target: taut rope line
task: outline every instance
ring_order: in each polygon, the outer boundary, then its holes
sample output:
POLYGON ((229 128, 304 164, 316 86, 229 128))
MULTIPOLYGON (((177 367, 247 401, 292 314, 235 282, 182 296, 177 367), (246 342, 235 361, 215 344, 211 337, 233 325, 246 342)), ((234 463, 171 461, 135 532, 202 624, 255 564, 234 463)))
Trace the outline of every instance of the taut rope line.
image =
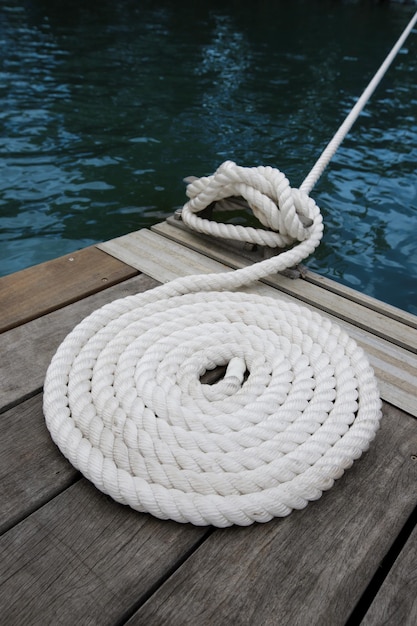
POLYGON ((360 97, 320 156, 310 172, 299 188, 306 193, 309 194, 332 158, 345 137, 367 103, 409 35, 417 21, 417 12, 416 12, 383 62, 365 89, 360 97))
MULTIPOLYGON (((91 314, 73 329, 60 345, 49 366, 44 384, 44 413, 51 436, 66 457, 98 488, 120 502, 163 519, 224 527, 233 524, 246 525, 289 514, 321 496, 368 447, 380 423, 381 404, 374 374, 362 349, 339 326, 304 307, 271 298, 232 290, 299 263, 319 245, 323 228, 320 210, 305 191, 292 189, 283 173, 268 167, 242 168, 229 161, 220 166, 214 175, 195 181, 188 189, 190 199, 183 209, 187 219, 214 201, 236 195, 244 197, 264 226, 274 231, 274 245, 290 247, 277 256, 237 271, 182 277, 147 292, 114 301, 91 314), (227 368, 223 379, 211 385, 202 383, 203 374, 218 367, 227 368)), ((252 229, 248 236, 254 238, 271 237, 269 232, 252 229)), ((219 225, 224 237, 230 235, 226 225, 219 225)))

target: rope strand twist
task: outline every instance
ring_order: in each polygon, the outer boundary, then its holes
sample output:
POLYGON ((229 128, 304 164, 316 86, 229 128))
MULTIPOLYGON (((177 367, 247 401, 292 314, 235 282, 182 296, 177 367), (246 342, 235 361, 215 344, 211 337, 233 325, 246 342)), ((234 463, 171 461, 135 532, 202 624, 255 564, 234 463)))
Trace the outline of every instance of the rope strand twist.
POLYGON ((233 524, 246 525, 289 514, 321 496, 370 445, 381 419, 381 403, 374 374, 362 349, 338 326, 303 307, 250 293, 231 291, 294 265, 310 255, 320 242, 323 229, 321 213, 309 194, 417 22, 417 12, 298 190, 291 188, 284 174, 270 167, 241 168, 228 160, 211 176, 198 179, 187 187, 189 200, 182 210, 183 222, 202 233, 285 249, 279 255, 235 272, 183 277, 150 291, 110 303, 83 320, 60 345, 48 368, 44 389, 44 409, 47 426, 63 454, 102 491, 137 510, 149 512, 159 518, 223 527, 233 524), (264 228, 258 229, 217 223, 196 215, 215 201, 225 207, 230 196, 243 196, 264 228), (201 381, 205 372, 226 366, 224 378, 210 386, 201 381))
POLYGON ((362 349, 337 325, 302 306, 254 293, 253 281, 299 263, 315 249, 323 233, 322 217, 316 203, 304 193, 291 188, 283 173, 268 167, 241 168, 228 160, 211 176, 199 179, 188 187, 189 200, 183 210, 183 221, 199 230, 227 238, 236 233, 245 241, 287 248, 281 254, 237 271, 183 277, 149 291, 111 302, 87 317, 63 340, 47 371, 44 390, 44 409, 47 426, 63 454, 94 484, 117 501, 160 518, 220 527, 270 521, 319 498, 368 447, 380 423, 381 405, 374 374, 362 349), (195 214, 208 206, 233 195, 245 198, 266 230, 215 224, 195 214), (205 373, 225 367, 225 376, 212 384, 203 383, 205 373), (245 285, 245 291, 233 291, 245 285))
POLYGON ((225 161, 212 176, 199 178, 188 185, 187 191, 190 201, 182 208, 181 218, 189 227, 200 232, 218 237, 238 240, 271 247, 284 247, 311 237, 313 231, 305 226, 306 222, 310 228, 320 213, 314 210, 315 203, 307 194, 291 187, 285 175, 277 169, 270 167, 240 167, 231 161, 225 161), (243 196, 256 217, 265 228, 258 229, 229 224, 213 222, 195 215, 213 203, 232 196, 243 196))

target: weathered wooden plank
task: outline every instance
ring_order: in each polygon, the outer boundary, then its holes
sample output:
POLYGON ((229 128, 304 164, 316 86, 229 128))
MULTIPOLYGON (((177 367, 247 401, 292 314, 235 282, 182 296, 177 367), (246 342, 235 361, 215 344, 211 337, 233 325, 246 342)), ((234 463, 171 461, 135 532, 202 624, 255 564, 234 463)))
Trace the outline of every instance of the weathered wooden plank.
MULTIPOLYGON (((265 252, 259 247, 253 247, 241 242, 218 239, 192 231, 177 217, 172 216, 167 218, 165 222, 157 224, 152 227, 154 231, 176 240, 181 236, 178 230, 188 233, 190 237, 185 236, 188 243, 183 245, 197 245, 196 250, 203 251, 203 247, 207 246, 206 250, 209 254, 213 246, 213 241, 216 248, 224 248, 228 253, 234 252, 241 256, 245 257, 252 263, 262 260, 265 252)), ((303 276, 304 280, 341 296, 346 300, 358 303, 371 310, 417 329, 417 316, 367 295, 349 287, 303 268, 303 276)))
POLYGON ((37 396, 4 413, 0 417, 1 434, 0 441, 0 533, 11 526, 50 499, 73 482, 79 474, 60 452, 53 442, 46 427, 42 409, 42 397, 39 393, 37 396))
POLYGON ((32 395, 42 387, 46 370, 53 355, 61 341, 74 327, 80 321, 94 310, 115 299, 143 291, 156 285, 155 281, 144 275, 140 275, 46 315, 4 333, 0 337, 0 352, 2 356, 0 363, 0 410, 10 406, 32 395))
MULTIPOLYGON (((179 276, 201 273, 228 271, 228 267, 179 243, 147 230, 142 230, 103 244, 105 250, 163 283, 179 276)), ((378 336, 359 328, 355 324, 326 313, 328 317, 344 328, 366 351, 378 377, 382 398, 417 417, 417 404, 415 400, 415 390, 417 386, 417 355, 378 336)), ((244 290, 298 303, 300 299, 259 281, 244 290)), ((309 307, 321 313, 319 293, 315 305, 304 303, 309 307)), ((290 281, 291 283, 304 281, 290 281)), ((410 328, 406 327, 407 334, 410 328)))
MULTIPOLYGON (((397 407, 412 415, 417 416, 416 390, 417 386, 417 355, 406 350, 351 324, 326 313, 326 316, 343 327, 356 342, 365 350, 377 377, 382 398, 397 407)), ((255 292, 271 297, 296 302, 297 300, 263 284, 258 284, 255 292)))
MULTIPOLYGON (((330 281, 318 281, 294 280, 285 276, 279 274, 265 278, 264 282, 304 302, 319 308, 324 311, 397 344, 402 347, 417 352, 417 317, 410 314, 405 315, 402 321, 397 320, 398 310, 381 303, 379 310, 371 309, 367 306, 352 299, 351 294, 347 289, 341 296, 340 289, 328 289, 330 281), (348 302, 345 293, 350 295, 348 302), (394 310, 393 318, 389 313, 394 310)), ((232 268, 236 269, 250 265, 253 261, 248 253, 244 254, 223 242, 173 226, 169 221, 153 226, 153 231, 218 261, 232 268)))
POLYGON ((8 276, 0 278, 0 332, 2 332, 64 306, 81 298, 102 290, 136 275, 137 271, 116 259, 92 246, 87 248, 45 263, 37 265, 8 276))
MULTIPOLYGON (((417 405, 415 400, 417 384, 417 356, 378 337, 372 335, 326 313, 325 315, 343 327, 356 342, 365 350, 377 377, 382 398, 412 415, 417 416, 417 405)), ((256 289, 257 293, 264 294, 277 299, 291 299, 278 291, 260 284, 256 289)))
POLYGON ((181 245, 170 242, 165 238, 147 229, 143 229, 98 245, 100 249, 112 255, 135 268, 141 267, 145 274, 163 283, 170 281, 177 277, 197 273, 221 272, 229 269, 223 264, 197 253, 190 249, 181 245))
POLYGON ((207 529, 161 521, 116 503, 82 479, 5 534, 0 539, 0 593, 1 621, 5 624, 59 624, 63 625, 86 624, 112 625, 123 622, 154 588, 208 533, 207 529))
POLYGON ((388 575, 361 623, 364 626, 412 626, 417 625, 417 527, 415 527, 410 537, 388 575))
POLYGON ((417 408, 416 404, 415 393, 411 392, 406 392, 397 385, 397 378, 390 382, 389 378, 384 371, 374 366, 374 371, 376 376, 379 381, 379 386, 381 394, 381 398, 384 399, 412 416, 417 417, 417 408))
MULTIPOLYGON (((303 268, 303 279, 336 294, 341 295, 344 299, 363 305, 367 308, 417 329, 417 316, 390 305, 333 280, 303 268)), ((210 248, 213 242, 213 237, 195 232, 181 221, 181 209, 177 209, 173 215, 167 217, 166 222, 157 224, 152 228, 157 232, 165 233, 169 237, 173 236, 176 241, 176 236, 170 228, 166 229, 166 224, 188 232, 197 237, 201 241, 196 250, 201 250, 200 244, 205 242, 210 248)), ((262 247, 249 245, 244 242, 233 240, 216 239, 216 245, 225 247, 228 251, 232 250, 248 258, 252 263, 262 260, 267 252, 262 247)), ((218 208, 222 211, 241 211, 242 207, 251 210, 245 199, 240 197, 230 197, 218 203, 214 203, 199 216, 203 217, 203 213, 208 212, 204 217, 211 219, 214 210, 218 208)), ((188 184, 196 180, 197 176, 187 176, 183 181, 188 184)), ((305 226, 312 225, 305 222, 305 226)))
POLYGON ((335 626, 344 624, 414 506, 417 495, 417 465, 409 458, 415 449, 416 421, 385 405, 382 427, 370 449, 319 501, 309 504, 303 511, 295 512, 286 518, 247 528, 231 528, 214 532, 199 548, 136 613, 128 622, 129 626, 167 624, 174 626, 198 625, 258 624, 273 626, 277 624, 335 626))
POLYGON ((400 322, 413 328, 417 328, 417 316, 389 304, 376 299, 328 278, 307 270, 303 278, 307 281, 320 287, 333 292, 341 296, 347 300, 353 301, 366 307, 371 310, 375 311, 400 322))

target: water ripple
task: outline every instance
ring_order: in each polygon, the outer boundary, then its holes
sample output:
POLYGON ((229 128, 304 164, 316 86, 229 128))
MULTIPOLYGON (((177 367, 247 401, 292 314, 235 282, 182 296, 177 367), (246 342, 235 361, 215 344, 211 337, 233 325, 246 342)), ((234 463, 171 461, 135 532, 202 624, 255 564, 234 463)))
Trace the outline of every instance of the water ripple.
MULTIPOLYGON (((409 19, 407 7, 372 3, 340 3, 299 0, 293 3, 274 2, 257 3, 214 0, 208 7, 163 0, 156 6, 149 0, 102 1, 99 11, 95 1, 59 3, 6 0, 0 7, 0 170, 0 275, 160 221, 185 201, 183 177, 190 174, 203 175, 212 172, 222 160, 233 159, 244 165, 270 164, 284 170, 293 185, 300 184, 409 19)), ((416 39, 413 34, 312 193, 323 210, 326 225, 324 241, 308 264, 312 269, 417 314, 417 257, 414 234, 417 220, 417 128, 416 39)), ((231 217, 235 222, 246 223, 246 213, 231 217)))

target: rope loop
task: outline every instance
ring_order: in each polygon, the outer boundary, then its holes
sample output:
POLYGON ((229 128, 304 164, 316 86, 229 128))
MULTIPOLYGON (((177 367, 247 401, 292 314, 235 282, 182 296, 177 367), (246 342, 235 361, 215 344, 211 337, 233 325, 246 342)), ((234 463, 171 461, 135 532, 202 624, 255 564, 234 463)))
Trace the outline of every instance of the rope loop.
POLYGON ((308 194, 417 21, 417 12, 381 67, 299 189, 292 189, 284 174, 270 167, 244 168, 226 160, 213 175, 196 180, 187 187, 189 199, 182 211, 182 221, 199 232, 274 247, 293 246, 275 257, 233 272, 183 277, 148 292, 109 303, 82 321, 62 342, 48 368, 44 388, 44 414, 52 437, 63 453, 94 484, 117 501, 160 518, 211 526, 247 525, 285 515, 319 498, 370 445, 381 420, 381 403, 374 374, 362 349, 337 325, 306 308, 272 298, 230 291, 300 262, 314 250, 321 238, 323 229, 320 211, 308 194), (196 215, 214 203, 234 196, 244 197, 265 230, 218 223, 196 215), (205 372, 225 367, 224 378, 211 386, 201 381, 205 372))
POLYGON ((266 246, 283 248, 312 237, 321 227, 315 203, 306 193, 291 187, 285 175, 277 169, 269 166, 247 167, 238 166, 233 161, 226 161, 210 176, 198 178, 187 186, 187 194, 190 199, 182 210, 181 216, 184 223, 194 230, 222 238, 233 239, 266 246), (256 217, 266 229, 246 227, 230 224, 222 224, 196 215, 216 202, 220 202, 233 196, 244 197, 256 217))
POLYGON ((305 507, 309 501, 318 499, 368 447, 379 425, 380 403, 375 377, 361 348, 338 326, 304 307, 251 293, 231 292, 198 292, 167 298, 165 286, 110 303, 83 320, 61 344, 48 369, 44 390, 44 412, 51 435, 63 453, 94 484, 117 501, 160 518, 221 527, 265 522, 305 507), (204 373, 226 368, 225 374, 210 384, 203 381, 204 373))
POLYGON ((298 190, 292 190, 283 173, 268 167, 242 168, 229 161, 223 164, 214 175, 192 182, 185 214, 191 217, 217 200, 235 195, 244 196, 264 226, 280 230, 269 233, 295 245, 276 256, 236 271, 182 277, 147 292, 112 302, 91 314, 76 327, 60 345, 48 368, 44 388, 44 413, 51 435, 65 456, 103 492, 138 511, 146 511, 159 518, 221 527, 265 522, 305 506, 322 495, 367 448, 378 427, 381 415, 379 395, 374 375, 363 351, 341 328, 308 309, 273 298, 233 290, 301 261, 317 247, 322 233, 322 218, 314 201, 298 190), (203 376, 221 371, 220 378, 208 385, 203 376))

